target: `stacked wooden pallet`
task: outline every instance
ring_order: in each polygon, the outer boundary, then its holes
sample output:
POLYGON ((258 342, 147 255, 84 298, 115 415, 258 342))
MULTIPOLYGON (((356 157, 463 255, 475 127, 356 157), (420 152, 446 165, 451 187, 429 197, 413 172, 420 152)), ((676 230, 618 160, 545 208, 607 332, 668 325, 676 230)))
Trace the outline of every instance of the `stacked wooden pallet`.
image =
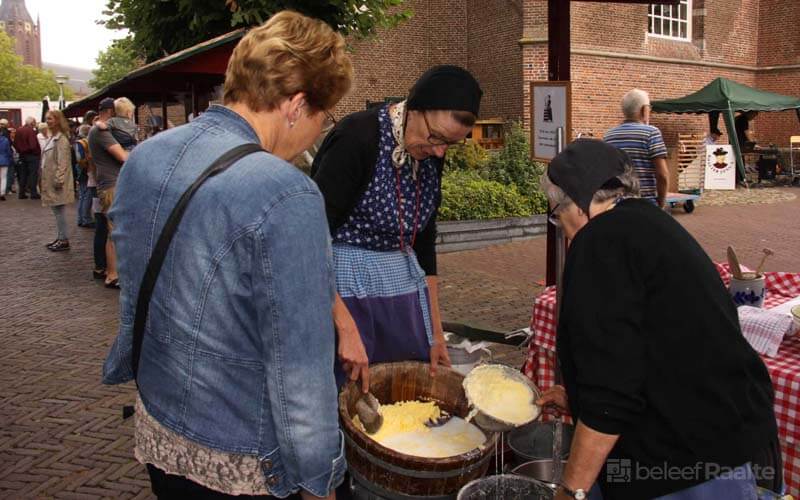
POLYGON ((699 190, 703 188, 705 175, 705 149, 704 138, 702 135, 688 134, 678 134, 678 190, 682 191, 699 190))

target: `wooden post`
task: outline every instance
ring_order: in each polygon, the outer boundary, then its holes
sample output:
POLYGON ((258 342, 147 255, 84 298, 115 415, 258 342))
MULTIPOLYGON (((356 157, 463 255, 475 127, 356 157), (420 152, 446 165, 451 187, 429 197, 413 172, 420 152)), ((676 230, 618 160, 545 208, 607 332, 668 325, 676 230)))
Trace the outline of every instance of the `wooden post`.
MULTIPOLYGON (((571 80, 570 58, 570 12, 571 0, 548 0, 548 80, 558 80, 567 81, 571 80)), ((556 284, 556 234, 555 227, 548 222, 547 229, 546 262, 546 284, 550 286, 556 284)), ((680 0, 576 0, 604 3, 642 4, 647 3, 671 5, 678 5, 680 0)), ((565 143, 571 142, 571 137, 565 137, 565 143)), ((800 120, 800 110, 798 110, 798 117, 800 120)))
MULTIPOLYGON (((548 0, 548 81, 570 81, 570 0, 548 0)), ((548 221, 547 226, 546 263, 546 285, 550 286, 556 284, 557 272, 556 260, 558 243, 555 226, 548 221)), ((569 142, 570 138, 566 137, 565 142, 569 142)))

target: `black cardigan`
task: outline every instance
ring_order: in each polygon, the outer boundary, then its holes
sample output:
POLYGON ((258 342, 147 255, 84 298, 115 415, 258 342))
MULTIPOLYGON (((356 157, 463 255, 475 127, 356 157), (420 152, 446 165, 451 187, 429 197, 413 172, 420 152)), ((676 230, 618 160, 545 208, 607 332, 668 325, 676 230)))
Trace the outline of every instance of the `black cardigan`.
MULTIPOLYGON (((741 333, 736 309, 710 258, 688 232, 671 217, 648 202, 634 199, 621 202, 616 208, 593 219, 577 234, 569 249, 565 266, 563 298, 558 329, 557 351, 573 415, 598 432, 621 435, 609 458, 634 461, 628 469, 655 464, 693 466, 698 462, 737 466, 751 460, 777 438, 771 381, 765 365, 741 333)), ((705 480, 644 481, 614 482, 615 477, 604 478, 610 467, 598 478, 608 499, 644 499, 668 494, 705 480)))
MULTIPOLYGON (((354 209, 366 190, 373 177, 378 158, 378 150, 380 141, 378 116, 382 108, 374 108, 352 114, 340 121, 324 140, 314 160, 311 171, 311 175, 323 194, 330 231, 332 237, 354 209)), ((436 234, 436 218, 441 201, 441 196, 436 196, 434 212, 427 224, 417 235, 414 247, 420 265, 427 275, 436 275, 437 269, 435 246, 436 234)), ((443 162, 437 158, 431 158, 437 168, 440 184, 443 162)))

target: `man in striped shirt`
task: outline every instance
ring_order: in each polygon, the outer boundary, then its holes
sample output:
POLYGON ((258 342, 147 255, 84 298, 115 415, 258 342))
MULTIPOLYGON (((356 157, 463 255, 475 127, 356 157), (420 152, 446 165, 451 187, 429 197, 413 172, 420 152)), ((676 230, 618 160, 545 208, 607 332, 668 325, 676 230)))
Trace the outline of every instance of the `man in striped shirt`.
POLYGON ((622 109, 626 120, 620 125, 606 132, 603 140, 626 152, 629 156, 639 180, 641 197, 649 200, 661 207, 665 206, 669 175, 666 160, 666 149, 661 132, 656 127, 649 125, 650 109, 649 95, 645 91, 638 89, 633 89, 622 98, 622 109))

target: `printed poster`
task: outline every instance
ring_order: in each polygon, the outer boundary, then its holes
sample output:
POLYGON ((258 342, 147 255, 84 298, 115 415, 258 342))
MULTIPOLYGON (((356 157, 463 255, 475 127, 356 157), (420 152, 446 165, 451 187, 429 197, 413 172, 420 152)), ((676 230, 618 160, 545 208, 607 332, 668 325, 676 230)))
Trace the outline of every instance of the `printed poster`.
POLYGON ((567 82, 534 82, 532 89, 532 143, 533 157, 538 160, 549 161, 558 153, 558 139, 557 132, 558 128, 563 128, 563 144, 565 148, 570 139, 570 97, 569 86, 567 82))
POLYGON ((705 189, 712 190, 731 190, 735 189, 736 170, 736 161, 732 146, 727 144, 721 145, 706 145, 705 189))

